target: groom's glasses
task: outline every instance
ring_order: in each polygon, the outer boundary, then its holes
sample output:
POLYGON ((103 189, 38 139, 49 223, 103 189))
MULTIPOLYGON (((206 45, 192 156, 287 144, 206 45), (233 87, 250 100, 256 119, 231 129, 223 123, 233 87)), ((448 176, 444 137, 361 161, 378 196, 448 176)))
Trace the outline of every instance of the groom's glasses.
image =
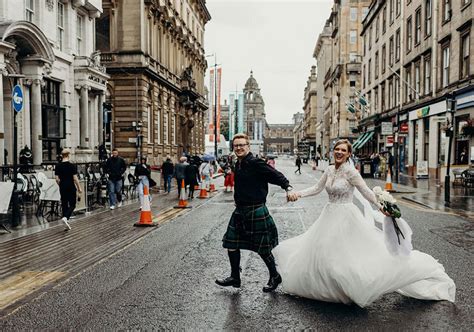
POLYGON ((232 146, 235 148, 243 148, 249 144, 236 144, 232 146))

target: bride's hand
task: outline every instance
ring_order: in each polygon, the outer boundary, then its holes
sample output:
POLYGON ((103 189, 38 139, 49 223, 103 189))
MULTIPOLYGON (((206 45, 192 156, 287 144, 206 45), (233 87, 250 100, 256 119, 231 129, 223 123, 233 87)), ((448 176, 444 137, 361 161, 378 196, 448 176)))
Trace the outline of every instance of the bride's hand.
POLYGON ((379 209, 381 213, 388 217, 391 217, 391 214, 383 209, 384 208, 381 208, 379 209))
POLYGON ((299 197, 298 193, 294 192, 288 192, 287 196, 287 200, 291 202, 297 201, 300 196, 299 197))

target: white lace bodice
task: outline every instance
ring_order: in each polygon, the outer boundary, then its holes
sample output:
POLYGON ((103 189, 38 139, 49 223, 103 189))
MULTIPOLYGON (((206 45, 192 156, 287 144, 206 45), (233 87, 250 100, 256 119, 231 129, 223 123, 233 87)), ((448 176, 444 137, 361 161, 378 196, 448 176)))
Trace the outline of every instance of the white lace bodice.
POLYGON ((353 197, 354 187, 356 187, 363 196, 370 202, 376 205, 378 205, 376 197, 372 190, 368 188, 365 182, 357 170, 352 165, 345 163, 337 169, 332 165, 328 167, 317 184, 300 192, 302 197, 314 195, 318 194, 325 188, 329 196, 329 201, 332 203, 353 203, 353 197))

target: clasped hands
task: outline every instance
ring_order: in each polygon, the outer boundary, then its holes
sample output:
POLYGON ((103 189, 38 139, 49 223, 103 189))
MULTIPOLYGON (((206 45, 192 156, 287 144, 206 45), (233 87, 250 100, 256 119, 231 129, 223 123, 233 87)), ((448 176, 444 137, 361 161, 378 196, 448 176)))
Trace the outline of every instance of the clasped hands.
POLYGON ((287 201, 292 202, 297 201, 301 196, 298 192, 288 191, 287 192, 287 201))

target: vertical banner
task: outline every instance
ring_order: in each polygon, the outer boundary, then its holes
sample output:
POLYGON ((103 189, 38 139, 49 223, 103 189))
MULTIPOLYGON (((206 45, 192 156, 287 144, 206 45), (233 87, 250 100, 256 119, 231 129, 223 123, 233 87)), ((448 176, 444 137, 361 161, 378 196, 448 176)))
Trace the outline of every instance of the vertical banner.
POLYGON ((243 133, 244 131, 244 94, 239 94, 238 101, 237 123, 237 129, 238 133, 243 133))
POLYGON ((222 71, 222 67, 217 68, 217 114, 216 118, 217 134, 217 142, 220 142, 220 128, 221 108, 221 83, 222 71))
POLYGON ((235 124, 234 124, 235 104, 235 96, 234 94, 230 94, 229 97, 229 131, 228 129, 229 137, 229 141, 231 141, 235 133, 234 128, 235 124))
POLYGON ((214 140, 214 115, 213 117, 214 112, 215 90, 215 72, 214 68, 210 68, 210 85, 209 87, 210 89, 208 117, 208 129, 209 139, 212 143, 214 140))

